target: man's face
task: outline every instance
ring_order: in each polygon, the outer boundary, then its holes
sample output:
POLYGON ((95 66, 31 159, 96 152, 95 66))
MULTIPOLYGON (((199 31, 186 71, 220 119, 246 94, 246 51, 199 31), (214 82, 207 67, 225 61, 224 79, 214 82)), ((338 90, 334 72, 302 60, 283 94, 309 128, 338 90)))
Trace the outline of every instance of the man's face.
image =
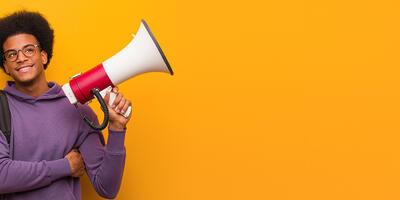
POLYGON ((18 34, 7 38, 3 45, 3 49, 5 53, 10 50, 17 50, 17 57, 15 61, 10 61, 5 59, 3 65, 7 74, 9 74, 16 82, 28 84, 33 82, 37 79, 44 78, 44 65, 48 61, 46 52, 42 51, 40 47, 34 47, 35 53, 31 57, 27 57, 21 50, 28 45, 39 45, 38 41, 33 35, 29 34, 18 34))

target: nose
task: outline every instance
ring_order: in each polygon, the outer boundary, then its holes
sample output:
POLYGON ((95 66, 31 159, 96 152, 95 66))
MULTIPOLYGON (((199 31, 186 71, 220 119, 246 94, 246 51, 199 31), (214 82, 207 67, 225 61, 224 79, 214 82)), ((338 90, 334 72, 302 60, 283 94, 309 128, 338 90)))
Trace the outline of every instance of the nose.
POLYGON ((22 52, 22 50, 18 50, 17 53, 17 58, 16 62, 19 63, 23 62, 27 60, 27 58, 22 52))

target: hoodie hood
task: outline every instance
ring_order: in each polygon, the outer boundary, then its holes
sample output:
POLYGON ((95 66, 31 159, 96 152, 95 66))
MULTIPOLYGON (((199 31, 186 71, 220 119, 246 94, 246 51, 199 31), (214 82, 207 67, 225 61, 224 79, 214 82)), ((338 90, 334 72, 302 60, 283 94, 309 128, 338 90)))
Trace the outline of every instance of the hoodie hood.
POLYGON ((35 98, 20 91, 16 89, 15 82, 11 81, 8 81, 6 86, 4 90, 6 93, 14 97, 19 100, 33 103, 37 101, 44 100, 49 100, 61 98, 65 97, 65 95, 63 91, 59 85, 57 83, 51 82, 48 83, 49 88, 50 89, 40 96, 35 98))

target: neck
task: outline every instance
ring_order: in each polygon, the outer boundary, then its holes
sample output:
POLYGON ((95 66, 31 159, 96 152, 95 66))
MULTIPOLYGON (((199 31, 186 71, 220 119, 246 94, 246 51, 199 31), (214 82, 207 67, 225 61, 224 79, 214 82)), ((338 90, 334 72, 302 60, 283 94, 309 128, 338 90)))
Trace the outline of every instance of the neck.
POLYGON ((49 88, 48 83, 46 79, 43 79, 39 80, 31 82, 15 82, 16 89, 26 94, 36 98, 37 97, 41 96, 43 94, 48 91, 49 88))

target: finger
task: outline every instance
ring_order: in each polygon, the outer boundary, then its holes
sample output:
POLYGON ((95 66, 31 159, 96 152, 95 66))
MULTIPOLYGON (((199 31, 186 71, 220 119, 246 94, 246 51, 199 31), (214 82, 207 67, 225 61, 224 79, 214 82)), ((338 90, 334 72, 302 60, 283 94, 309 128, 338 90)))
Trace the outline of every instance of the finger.
POLYGON ((118 104, 119 105, 120 102, 123 97, 123 94, 119 93, 117 93, 117 97, 116 95, 115 99, 113 103, 113 106, 111 107, 115 108, 118 104))
POLYGON ((125 114, 125 113, 127 110, 130 105, 131 107, 131 102, 128 100, 127 99, 124 105, 121 110, 121 114, 125 114))
POLYGON ((68 153, 67 154, 65 157, 72 158, 76 157, 78 154, 76 151, 72 150, 68 153))
POLYGON ((84 163, 84 160, 82 155, 80 153, 79 156, 79 161, 82 163, 84 163))
POLYGON ((116 112, 121 113, 122 110, 127 100, 124 98, 123 97, 116 108, 116 112))
POLYGON ((79 168, 77 168, 76 172, 79 173, 83 171, 85 171, 85 169, 84 165, 80 165, 82 166, 79 166, 79 168))
POLYGON ((110 104, 108 104, 110 97, 110 92, 108 91, 106 91, 106 95, 104 97, 104 101, 105 101, 108 106, 110 104))
POLYGON ((85 173, 85 171, 86 170, 82 169, 80 170, 76 173, 76 177, 80 177, 84 175, 85 173))
POLYGON ((80 163, 79 168, 81 170, 85 170, 86 166, 85 168, 85 165, 84 162, 80 163))
POLYGON ((114 93, 118 93, 119 89, 116 85, 112 90, 114 93))

